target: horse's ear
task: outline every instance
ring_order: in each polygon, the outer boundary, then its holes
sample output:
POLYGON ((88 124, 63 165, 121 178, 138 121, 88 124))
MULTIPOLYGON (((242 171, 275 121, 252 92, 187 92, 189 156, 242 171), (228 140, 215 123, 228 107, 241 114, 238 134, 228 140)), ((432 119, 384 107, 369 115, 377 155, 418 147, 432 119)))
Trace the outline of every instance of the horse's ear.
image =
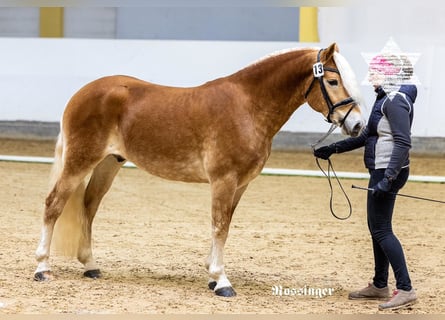
POLYGON ((335 52, 339 52, 339 49, 336 43, 334 41, 329 47, 322 51, 323 57, 322 61, 326 61, 331 60, 335 52))

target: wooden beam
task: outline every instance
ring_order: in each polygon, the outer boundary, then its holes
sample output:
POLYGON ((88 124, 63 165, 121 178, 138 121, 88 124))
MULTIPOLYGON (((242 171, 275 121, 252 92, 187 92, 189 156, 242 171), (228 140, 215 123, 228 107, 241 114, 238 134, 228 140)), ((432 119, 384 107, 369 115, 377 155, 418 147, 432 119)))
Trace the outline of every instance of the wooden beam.
POLYGON ((64 33, 64 11, 63 7, 40 7, 40 37, 63 37, 64 33))
POLYGON ((299 42, 319 42, 318 27, 318 7, 300 7, 299 34, 299 42))

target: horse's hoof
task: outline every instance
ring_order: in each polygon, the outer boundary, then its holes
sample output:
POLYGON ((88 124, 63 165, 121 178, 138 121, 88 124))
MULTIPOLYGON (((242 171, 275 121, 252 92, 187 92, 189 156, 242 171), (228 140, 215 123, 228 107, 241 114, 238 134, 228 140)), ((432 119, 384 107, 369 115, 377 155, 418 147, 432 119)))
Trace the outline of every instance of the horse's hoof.
POLYGON ((83 275, 88 278, 95 279, 101 278, 102 276, 101 271, 99 269, 95 269, 93 270, 89 270, 85 271, 83 275))
POLYGON ((37 272, 34 274, 34 280, 40 282, 49 281, 53 279, 53 275, 51 271, 47 270, 49 271, 45 271, 37 272))
POLYGON ((214 290, 217 284, 217 283, 216 281, 212 281, 208 283, 208 286, 210 290, 214 290))
POLYGON ((236 293, 232 287, 223 287, 216 290, 215 289, 215 294, 218 296, 227 297, 231 297, 236 296, 236 293))

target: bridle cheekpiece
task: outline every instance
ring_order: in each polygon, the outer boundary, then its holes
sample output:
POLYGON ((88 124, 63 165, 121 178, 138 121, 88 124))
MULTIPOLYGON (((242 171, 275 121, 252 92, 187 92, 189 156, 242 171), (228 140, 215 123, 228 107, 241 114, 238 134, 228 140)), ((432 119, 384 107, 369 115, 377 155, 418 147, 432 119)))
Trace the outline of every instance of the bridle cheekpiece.
MULTIPOLYGON (((326 89, 325 85, 323 81, 323 77, 326 71, 335 73, 340 74, 339 70, 337 69, 326 67, 323 64, 320 59, 321 52, 325 49, 320 49, 317 55, 317 62, 313 66, 313 73, 314 77, 310 85, 305 94, 305 98, 306 100, 315 83, 317 79, 318 79, 323 96, 329 109, 329 112, 326 118, 327 122, 332 123, 331 116, 336 108, 352 103, 354 100, 351 96, 335 104, 333 104, 326 89)), ((347 117, 355 106, 351 106, 351 107, 348 111, 345 116, 340 123, 340 127, 343 125, 347 117)))

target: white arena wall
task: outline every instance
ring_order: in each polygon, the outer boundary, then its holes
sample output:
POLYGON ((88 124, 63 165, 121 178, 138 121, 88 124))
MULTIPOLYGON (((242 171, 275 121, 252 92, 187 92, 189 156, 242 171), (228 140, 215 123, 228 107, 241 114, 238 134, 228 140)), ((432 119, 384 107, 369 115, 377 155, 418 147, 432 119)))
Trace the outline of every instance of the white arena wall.
MULTIPOLYGON (((195 86, 216 78, 230 74, 274 51, 292 47, 326 46, 331 43, 313 44, 289 42, 193 41, 152 40, 82 39, 64 38, 56 39, 34 38, 0 38, 0 123, 8 123, 17 121, 58 122, 69 99, 79 88, 88 82, 103 76, 117 74, 124 74, 161 84, 175 86, 195 86)), ((415 67, 415 71, 421 82, 416 108, 415 119, 412 132, 414 137, 433 138, 435 142, 445 140, 445 109, 442 102, 442 84, 441 75, 445 74, 445 66, 440 60, 445 54, 445 45, 432 44, 428 46, 402 48, 411 52, 419 52, 421 56, 415 67)), ((298 109, 282 130, 283 132, 302 133, 323 133, 330 127, 323 118, 305 105, 298 109)), ((371 48, 364 48, 356 43, 339 43, 340 51, 351 64, 356 73, 359 83, 365 78, 367 67, 361 53, 371 48)), ((369 86, 361 86, 367 105, 371 105, 374 98, 373 89, 369 86)), ((382 39, 381 47, 373 48, 379 52, 387 39, 382 39)))

